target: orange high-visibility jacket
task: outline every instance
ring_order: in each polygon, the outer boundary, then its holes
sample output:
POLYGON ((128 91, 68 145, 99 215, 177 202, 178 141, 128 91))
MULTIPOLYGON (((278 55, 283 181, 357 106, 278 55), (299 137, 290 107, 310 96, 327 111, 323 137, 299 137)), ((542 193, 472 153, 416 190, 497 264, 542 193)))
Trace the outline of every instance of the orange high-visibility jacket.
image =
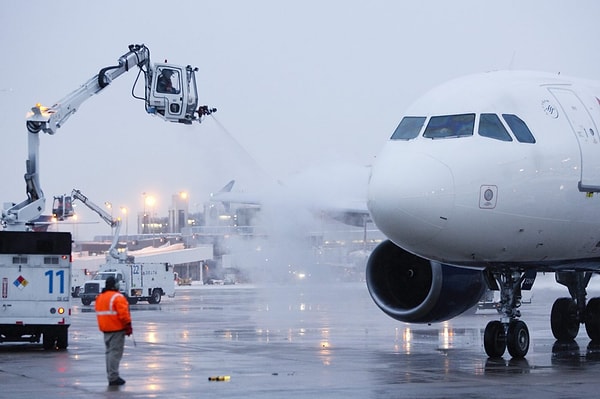
POLYGON ((117 291, 107 290, 99 295, 96 299, 95 306, 99 329, 104 332, 114 332, 124 330, 126 325, 131 323, 131 318, 129 310, 129 305, 124 295, 117 291))

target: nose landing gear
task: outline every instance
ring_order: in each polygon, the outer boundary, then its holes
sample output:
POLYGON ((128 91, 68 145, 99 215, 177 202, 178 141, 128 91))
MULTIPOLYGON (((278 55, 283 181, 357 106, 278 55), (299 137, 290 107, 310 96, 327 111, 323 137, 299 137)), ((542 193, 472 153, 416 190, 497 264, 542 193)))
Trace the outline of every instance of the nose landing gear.
POLYGON ((530 341, 530 336, 526 323, 517 319, 521 316, 518 309, 521 305, 521 291, 524 281, 528 278, 532 280, 528 283, 529 289, 533 282, 536 276, 516 270, 507 269, 497 272, 487 272, 486 275, 489 287, 495 290, 500 290, 501 296, 500 302, 501 306, 500 310, 503 315, 501 321, 496 320, 489 322, 484 331, 484 347, 487 355, 491 358, 495 358, 502 357, 506 349, 513 358, 521 358, 525 357, 529 349, 530 341))

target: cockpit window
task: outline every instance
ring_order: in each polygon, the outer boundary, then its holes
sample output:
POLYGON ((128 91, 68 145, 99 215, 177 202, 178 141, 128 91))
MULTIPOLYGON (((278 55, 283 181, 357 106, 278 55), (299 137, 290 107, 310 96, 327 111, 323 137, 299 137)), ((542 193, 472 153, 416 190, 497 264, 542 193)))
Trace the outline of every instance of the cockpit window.
POLYGON ((528 143, 535 143, 536 141, 533 135, 523 120, 521 120, 518 116, 511 114, 502 114, 502 116, 513 132, 515 136, 519 142, 528 143))
POLYGON ((417 137, 426 119, 425 117, 404 117, 396 129, 391 137, 392 140, 400 139, 403 140, 409 140, 417 137))
POLYGON ((512 141, 512 138, 496 114, 485 113, 480 115, 479 128, 478 132, 480 136, 487 137, 503 141, 512 141))
POLYGON ((459 137, 472 136, 474 128, 475 114, 461 114, 459 115, 437 116, 431 117, 423 136, 427 138, 435 139, 440 138, 459 137))

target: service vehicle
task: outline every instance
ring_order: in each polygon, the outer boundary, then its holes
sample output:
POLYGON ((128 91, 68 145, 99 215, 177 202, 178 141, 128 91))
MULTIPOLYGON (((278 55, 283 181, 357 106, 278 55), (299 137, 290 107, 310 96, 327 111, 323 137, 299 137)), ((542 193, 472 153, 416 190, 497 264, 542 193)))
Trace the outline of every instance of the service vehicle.
POLYGON ((173 265, 166 263, 120 263, 112 262, 104 265, 100 268, 93 280, 84 283, 82 292, 79 295, 83 305, 90 305, 102 291, 104 289, 106 279, 111 276, 115 278, 119 285, 119 291, 123 293, 127 298, 130 304, 136 304, 139 300, 146 301, 151 304, 157 304, 161 302, 162 296, 166 295, 173 298, 175 294, 175 277, 173 265))
MULTIPOLYGON (((52 215, 43 215, 47 203, 39 180, 39 145, 42 132, 52 135, 73 115, 86 100, 108 87, 112 81, 130 70, 138 69, 138 77, 135 82, 143 82, 143 96, 135 94, 135 83, 131 92, 134 98, 143 100, 146 111, 167 121, 189 125, 216 111, 208 106, 199 106, 195 74, 198 69, 189 65, 181 66, 165 63, 150 63, 150 50, 144 44, 129 45, 129 51, 120 57, 117 64, 103 68, 93 77, 49 108, 37 103, 27 115, 28 149, 25 178, 27 199, 19 203, 3 202, 0 219, 0 277, 2 281, 2 296, 0 300, 0 342, 11 341, 39 342, 41 336, 45 348, 57 347, 61 349, 68 347, 67 330, 70 324, 71 294, 71 253, 72 241, 70 233, 46 232, 52 221, 52 215)), ((66 211, 69 204, 63 204, 66 211)))
POLYGON ((18 204, 4 203, 1 220, 5 230, 32 230, 35 225, 42 226, 47 224, 52 217, 42 217, 45 207, 45 197, 39 179, 39 152, 40 132, 54 135, 86 100, 108 87, 113 80, 138 66, 138 80, 144 82, 144 97, 133 97, 143 100, 147 113, 158 116, 167 121, 186 124, 191 124, 195 121, 200 122, 203 116, 212 114, 217 109, 206 106, 199 107, 195 74, 197 68, 190 66, 180 66, 167 63, 150 63, 150 50, 144 45, 129 45, 129 51, 118 59, 118 64, 103 68, 94 76, 77 89, 49 108, 37 103, 27 115, 26 124, 28 132, 28 151, 29 157, 26 163, 26 172, 25 176, 27 199, 18 204), (166 75, 168 75, 172 89, 166 90, 163 83, 166 75), (144 79, 139 79, 143 73, 144 79))
POLYGON ((41 338, 45 349, 65 349, 68 345, 68 331, 71 313, 70 290, 71 249, 72 242, 70 233, 0 231, 0 279, 2 284, 0 302, 0 342, 24 342, 39 343, 41 338))
POLYGON ((120 284, 120 290, 128 299, 129 303, 134 304, 141 300, 145 300, 152 304, 159 304, 162 296, 167 295, 173 298, 176 279, 173 266, 167 263, 146 263, 134 262, 134 257, 128 255, 126 246, 121 252, 117 249, 120 235, 121 221, 118 217, 114 219, 102 208, 92 201, 79 190, 73 189, 70 196, 64 195, 54 197, 53 212, 56 218, 60 220, 73 216, 73 204, 76 199, 98 214, 111 228, 115 228, 112 242, 106 257, 107 263, 100 267, 93 281, 87 281, 81 286, 76 287, 71 291, 77 291, 83 305, 89 305, 104 288, 106 278, 113 275, 120 284))
MULTIPOLYGON (((60 195, 54 197, 53 208, 53 215, 56 220, 62 221, 75 215, 73 205, 76 199, 99 215, 111 228, 114 228, 114 234, 113 239, 106 256, 106 262, 114 261, 118 262, 133 261, 133 257, 127 256, 127 248, 120 252, 118 248, 118 242, 120 234, 121 222, 120 218, 114 218, 103 209, 92 201, 79 190, 73 189, 70 195, 60 195)), ((78 271, 72 270, 72 282, 71 293, 72 297, 79 297, 84 282, 88 280, 88 271, 78 271)))

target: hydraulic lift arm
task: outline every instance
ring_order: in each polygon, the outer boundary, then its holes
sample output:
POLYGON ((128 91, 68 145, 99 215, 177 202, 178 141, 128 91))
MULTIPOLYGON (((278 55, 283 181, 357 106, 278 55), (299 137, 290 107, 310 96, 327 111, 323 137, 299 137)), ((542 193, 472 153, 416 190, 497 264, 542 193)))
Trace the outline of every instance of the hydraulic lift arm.
POLYGON ((53 206, 53 212, 55 217, 60 220, 70 217, 74 215, 74 210, 71 202, 76 199, 80 201, 90 209, 98 214, 110 227, 115 229, 112 242, 108 252, 109 257, 119 261, 127 259, 127 252, 119 253, 117 247, 120 234, 121 222, 119 218, 113 219, 111 215, 107 213, 104 209, 93 202, 79 190, 73 189, 70 197, 66 196, 55 197, 55 203, 53 206))
POLYGON ((29 230, 41 216, 45 208, 45 198, 39 180, 39 133, 43 132, 52 135, 76 112, 81 104, 92 96, 100 92, 119 76, 137 66, 140 74, 144 74, 144 96, 145 108, 148 113, 159 116, 167 121, 188 124, 194 121, 200 122, 202 117, 214 113, 217 109, 204 106, 198 107, 198 99, 195 75, 197 69, 190 66, 181 66, 164 63, 151 64, 149 49, 143 45, 129 45, 129 51, 119 58, 117 65, 102 68, 99 72, 80 87, 50 107, 45 107, 39 104, 33 107, 27 117, 26 124, 28 132, 28 156, 25 176, 27 199, 18 204, 7 204, 3 207, 1 220, 3 228, 9 230, 29 230))

